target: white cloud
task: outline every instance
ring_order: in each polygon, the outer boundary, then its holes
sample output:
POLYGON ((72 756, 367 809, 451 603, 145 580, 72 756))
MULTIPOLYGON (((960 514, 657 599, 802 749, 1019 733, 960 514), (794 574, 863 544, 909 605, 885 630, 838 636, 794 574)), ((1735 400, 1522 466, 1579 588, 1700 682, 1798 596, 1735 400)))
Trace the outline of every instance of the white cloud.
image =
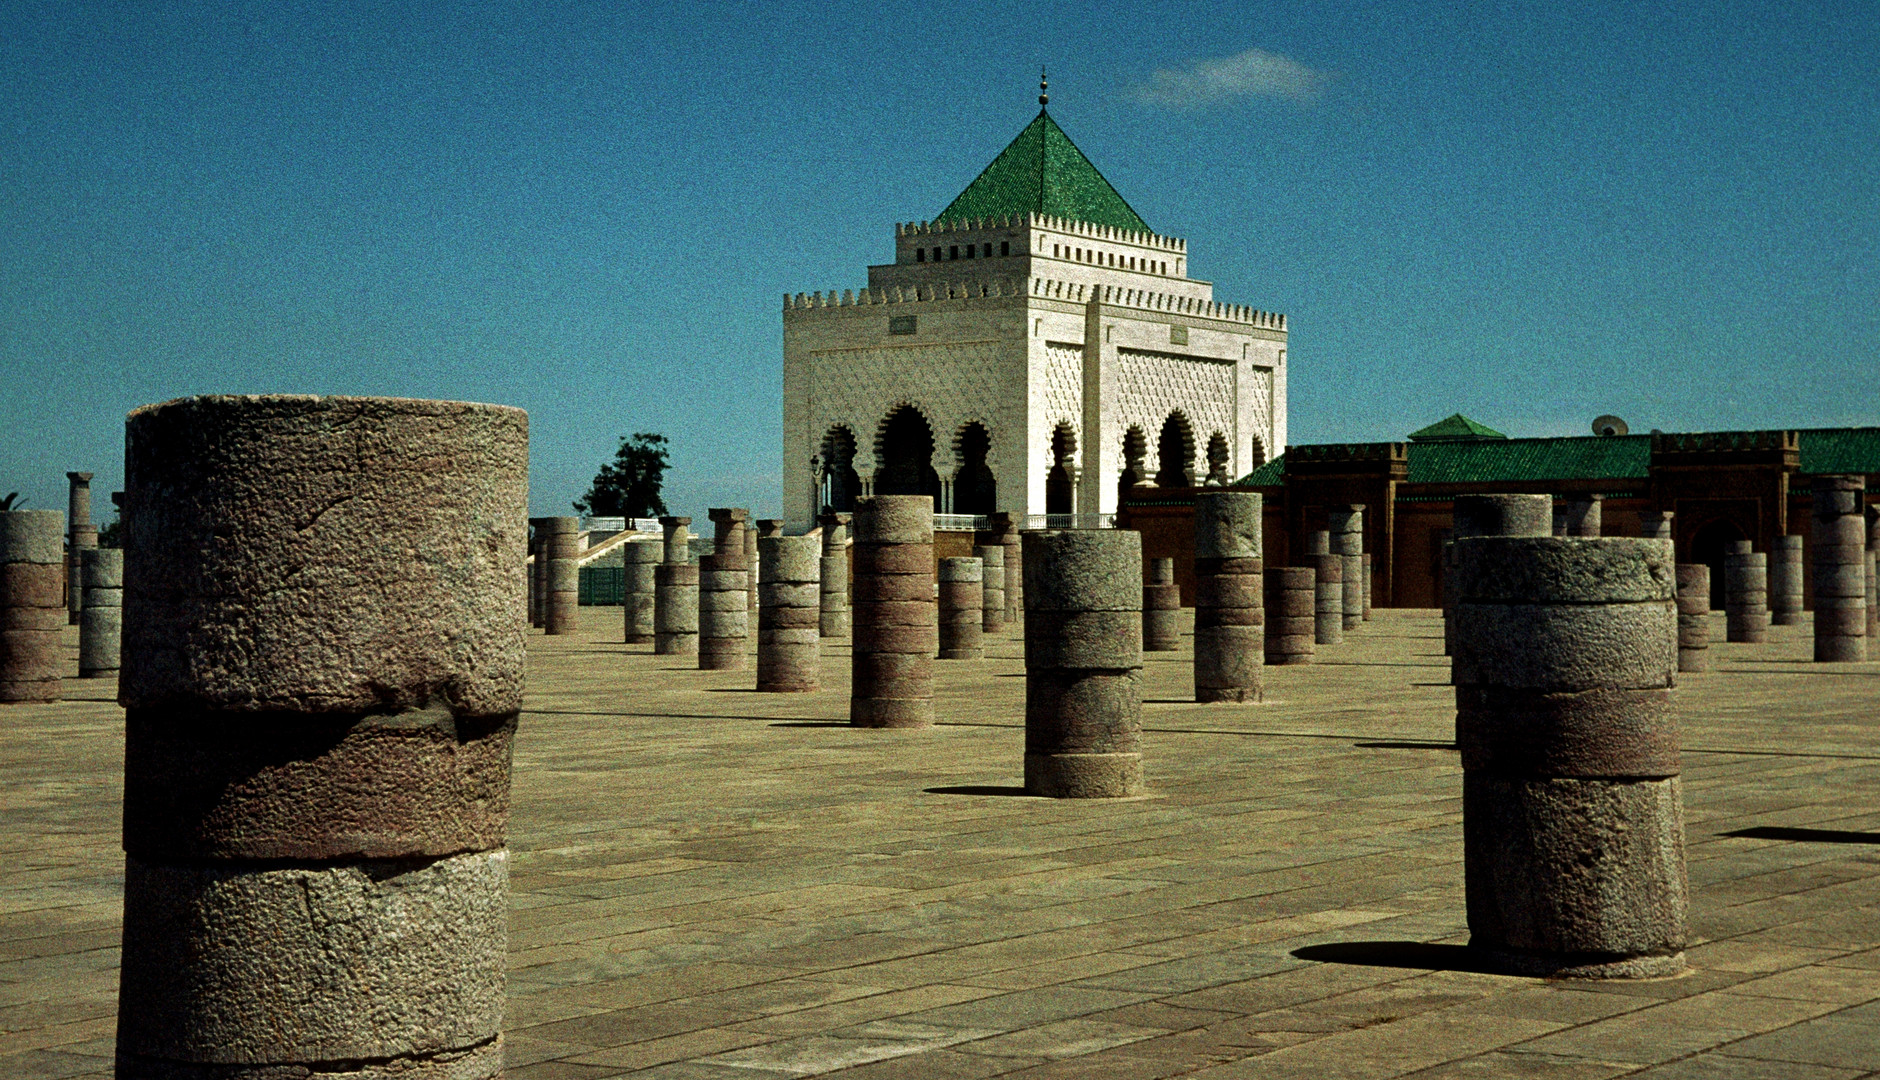
POLYGON ((1251 97, 1268 97, 1310 102, 1320 96, 1332 76, 1290 58, 1255 47, 1231 56, 1193 60, 1178 69, 1157 69, 1148 81, 1132 86, 1132 96, 1145 103, 1174 108, 1186 108, 1225 103, 1251 97))

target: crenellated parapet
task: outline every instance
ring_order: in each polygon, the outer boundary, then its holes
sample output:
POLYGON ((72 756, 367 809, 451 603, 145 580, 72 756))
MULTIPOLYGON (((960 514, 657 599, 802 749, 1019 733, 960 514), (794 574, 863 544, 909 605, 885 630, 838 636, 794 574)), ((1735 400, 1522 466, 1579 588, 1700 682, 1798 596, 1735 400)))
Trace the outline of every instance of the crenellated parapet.
POLYGON ((1381 442, 1376 443, 1325 444, 1287 447, 1285 455, 1290 471, 1305 465, 1326 465, 1348 463, 1408 461, 1408 442, 1381 442))
POLYGON ((896 224, 896 239, 912 236, 932 236, 1003 229, 1034 228, 1061 234, 1159 249, 1177 254, 1186 254, 1186 240, 1153 233, 1123 229, 1044 214, 1027 214, 1020 216, 992 219, 977 218, 935 222, 924 221, 896 224))
POLYGON ((1654 457, 1672 454, 1711 454, 1789 452, 1799 453, 1799 435, 1797 431, 1768 430, 1758 431, 1679 433, 1651 432, 1651 450, 1654 457))
POLYGON ((1080 303, 1097 302, 1108 306, 1187 315, 1282 332, 1286 331, 1286 315, 1248 307, 1142 289, 1079 283, 1038 277, 1019 279, 995 277, 981 280, 853 290, 784 294, 784 310, 933 302, 977 298, 1026 296, 1080 303))

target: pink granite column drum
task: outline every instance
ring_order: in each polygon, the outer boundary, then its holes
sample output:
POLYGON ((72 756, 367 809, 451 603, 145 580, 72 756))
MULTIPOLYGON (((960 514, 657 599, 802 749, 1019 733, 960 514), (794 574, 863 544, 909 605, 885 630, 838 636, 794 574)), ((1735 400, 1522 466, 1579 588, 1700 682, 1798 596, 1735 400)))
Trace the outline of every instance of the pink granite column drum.
POLYGON ((46 702, 60 700, 65 665, 61 634, 68 620, 64 581, 64 515, 59 511, 37 510, 0 511, 0 702, 46 702))
POLYGON ((1315 574, 1315 645, 1335 645, 1343 643, 1344 558, 1330 552, 1330 532, 1318 531, 1309 535, 1307 557, 1312 561, 1315 574))
POLYGON ((1197 703, 1261 701, 1263 684, 1264 619, 1262 569, 1262 498, 1257 492, 1209 491, 1197 495, 1195 507, 1195 615, 1193 668, 1197 703))
POLYGON ((544 631, 550 635, 568 635, 576 632, 579 594, 579 521, 573 516, 558 516, 544 519, 545 545, 547 556, 547 587, 544 615, 544 631))
POLYGON ((127 709, 123 833, 126 867, 116 1076, 127 1078, 494 1077, 501 1074, 508 863, 505 846, 512 743, 523 689, 528 418, 520 409, 457 402, 306 396, 216 396, 181 399, 131 412, 126 433, 124 642, 118 700, 127 709))
POLYGON ((1147 579, 1142 590, 1143 634, 1143 651, 1177 651, 1180 646, 1180 588, 1174 577, 1174 558, 1155 558, 1147 561, 1147 579))
POLYGON ((1005 570, 1005 547, 1001 545, 975 545, 974 556, 980 559, 982 566, 982 634, 995 634, 1003 632, 1006 623, 1005 570))
POLYGON ((1141 536, 1130 530, 1090 529, 1027 532, 1021 543, 1027 582, 1025 632, 1026 687, 1024 785, 1027 793, 1059 798, 1128 797, 1141 792, 1141 536))
POLYGON ((655 628, 654 651, 656 655, 691 656, 698 653, 699 621, 699 565, 691 561, 689 517, 667 516, 659 519, 663 532, 663 561, 655 567, 655 628))
POLYGON ((122 614, 123 550, 114 548, 94 548, 82 552, 81 569, 84 580, 84 606, 81 612, 79 643, 79 674, 81 678, 115 678, 120 667, 122 614))
POLYGON ((1705 672, 1709 671, 1711 577, 1709 565, 1704 564, 1676 564, 1676 592, 1678 612, 1678 671, 1683 672, 1705 672))
POLYGON ((1602 508, 1604 496, 1600 494, 1586 494, 1568 498, 1564 505, 1565 519, 1565 535, 1574 538, 1596 538, 1602 535, 1602 508))
POLYGON ((1315 652, 1316 596, 1316 575, 1312 568, 1305 567, 1270 568, 1264 571, 1265 661, 1268 666, 1311 663, 1315 652))
POLYGON ((934 724, 933 665, 938 646, 932 500, 926 496, 884 495, 859 499, 854 516, 854 575, 852 583, 852 665, 850 717, 853 726, 872 728, 926 728, 934 724))
POLYGON ((851 515, 847 513, 826 512, 818 518, 822 528, 820 570, 820 607, 819 628, 821 637, 848 637, 850 633, 850 583, 848 546, 851 515))
POLYGON ((1868 657, 1866 600, 1867 586, 1866 532, 1863 507, 1864 477, 1857 475, 1820 475, 1813 477, 1813 541, 1814 659, 1819 662, 1860 662, 1868 657))
POLYGON ((1342 557, 1342 627, 1347 631, 1357 627, 1363 620, 1363 518, 1365 507, 1359 504, 1331 508, 1327 513, 1327 528, 1331 553, 1342 557))
POLYGON ((1463 770, 1464 870, 1471 945, 1516 974, 1594 978, 1659 977, 1683 970, 1688 896, 1682 819, 1680 737, 1672 700, 1677 654, 1673 555, 1661 541, 1641 539, 1477 537, 1457 541, 1456 725, 1463 770))
POLYGON ((938 659, 943 660, 977 660, 983 658, 983 624, 984 620, 983 563, 976 557, 947 557, 937 561, 937 583, 938 659))
POLYGON ((1021 546, 1022 515, 1015 515, 1009 512, 997 512, 988 516, 989 529, 998 543, 1005 548, 1004 565, 1005 569, 1006 623, 1013 624, 1019 622, 1024 615, 1023 592, 1023 578, 1021 546))
POLYGON ((1444 598, 1445 655, 1453 655, 1454 589, 1454 541, 1479 536, 1508 536, 1541 537, 1550 535, 1553 504, 1551 496, 1519 494, 1483 494, 1479 495, 1458 495, 1453 499, 1451 541, 1444 553, 1444 598))
POLYGON ((1781 626, 1798 625, 1803 622, 1804 604, 1804 538, 1800 536, 1778 536, 1769 554, 1768 573, 1768 602, 1770 624, 1781 626))
POLYGON ((713 508, 708 512, 715 528, 714 551, 699 560, 698 656, 700 670, 741 670, 745 667, 750 625, 749 608, 751 565, 747 558, 749 529, 748 510, 741 508, 713 508))
POLYGON ((68 611, 68 625, 78 625, 81 620, 83 589, 82 552, 97 548, 97 527, 91 522, 90 509, 91 497, 90 484, 93 474, 89 472, 68 472, 68 538, 65 563, 66 571, 66 599, 68 611))
POLYGON ((756 690, 763 692, 810 692, 820 688, 820 624, 823 608, 819 582, 822 538, 813 535, 781 536, 781 522, 758 537, 759 595, 756 665, 756 690))
POLYGON ((529 518, 530 537, 529 541, 528 594, 528 611, 530 626, 534 628, 545 628, 548 590, 547 518, 529 518))
POLYGON ((663 555, 663 544, 647 541, 628 541, 621 546, 623 565, 623 639, 626 644, 649 644, 656 639, 656 567, 663 555))
POLYGON ((1766 605, 1767 583, 1767 569, 1764 553, 1752 551, 1750 541, 1731 541, 1726 550, 1725 576, 1726 641, 1733 643, 1760 643, 1767 640, 1768 614, 1766 605))

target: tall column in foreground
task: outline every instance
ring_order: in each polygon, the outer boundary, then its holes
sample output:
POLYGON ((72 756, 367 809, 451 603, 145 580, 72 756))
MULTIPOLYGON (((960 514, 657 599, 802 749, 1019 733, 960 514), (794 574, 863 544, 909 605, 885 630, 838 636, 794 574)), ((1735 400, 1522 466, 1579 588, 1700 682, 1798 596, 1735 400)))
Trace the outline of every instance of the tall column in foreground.
POLYGON ((45 510, 0 511, 0 702, 47 702, 61 699, 64 665, 60 634, 68 619, 64 582, 63 513, 45 510))
POLYGON ((1458 744, 1462 754, 1466 893, 1471 943, 1518 973, 1595 978, 1653 977, 1683 969, 1687 908, 1678 729, 1671 694, 1677 660, 1672 554, 1661 541, 1638 539, 1481 537, 1457 541, 1458 593, 1455 669, 1458 744))
POLYGON ((933 666, 937 648, 932 500, 926 496, 881 495, 858 500, 855 518, 852 630, 851 725, 875 728, 926 728, 934 723, 933 666))
POLYGON ((1866 565, 1864 509, 1863 505, 1864 477, 1857 475, 1817 475, 1813 479, 1814 660, 1819 661, 1862 661, 1867 658, 1866 565))
POLYGON ((1025 622, 1026 716, 1025 788, 1030 793, 1062 798, 1122 797, 1138 794, 1142 786, 1140 743, 1141 683, 1141 534, 1129 530, 1091 529, 1032 532, 1023 537, 1028 612, 1025 622))
MULTIPOLYGON (((1262 497, 1258 493, 1235 491, 1208 491, 1197 495, 1195 515, 1196 607, 1193 660, 1196 702, 1256 702, 1262 699, 1264 635, 1262 560, 1262 497)), ((1357 598, 1353 593, 1342 598, 1348 602, 1357 598)))
POLYGON ((120 701, 126 708, 124 842, 127 858, 116 1075, 128 1078, 324 1076, 485 1078, 502 1073, 510 749, 523 691, 527 417, 520 409, 452 402, 300 396, 225 396, 182 399, 133 411, 127 422, 125 537, 128 574, 120 701))
POLYGON ((83 552, 81 567, 85 588, 79 640, 79 676, 85 678, 108 678, 116 676, 120 667, 122 614, 123 550, 115 548, 96 548, 83 552))

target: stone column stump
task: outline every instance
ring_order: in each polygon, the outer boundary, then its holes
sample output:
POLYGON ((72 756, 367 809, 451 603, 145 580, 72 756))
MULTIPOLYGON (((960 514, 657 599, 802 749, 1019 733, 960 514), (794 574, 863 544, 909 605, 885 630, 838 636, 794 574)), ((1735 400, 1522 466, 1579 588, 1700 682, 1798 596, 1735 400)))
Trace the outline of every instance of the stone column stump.
POLYGON ((97 548, 97 527, 91 522, 90 509, 91 499, 90 484, 93 474, 89 472, 68 472, 68 540, 65 563, 66 571, 66 599, 68 610, 68 625, 80 625, 83 605, 83 581, 82 560, 83 552, 97 548))
POLYGON ((1767 640, 1768 612, 1766 607, 1767 571, 1765 553, 1751 551, 1751 541, 1731 541, 1726 550, 1725 577, 1726 641, 1734 643, 1760 643, 1767 640))
POLYGON ((1858 662, 1867 659, 1866 625, 1867 568, 1863 498, 1864 478, 1858 475, 1820 475, 1813 477, 1813 527, 1814 659, 1819 662, 1858 662))
POLYGON ((1005 548, 1003 564, 1006 570, 1005 585, 1006 610, 1005 617, 1008 624, 1018 623, 1024 615, 1021 543, 1022 515, 1015 515, 1009 512, 996 512, 988 517, 990 531, 996 536, 996 542, 1005 548))
MULTIPOLYGON (((747 573, 747 621, 756 616, 759 606, 759 597, 758 588, 761 582, 761 569, 757 541, 764 533, 762 529, 763 522, 759 521, 759 530, 752 530, 747 527, 744 538, 747 573)), ((777 535, 781 535, 782 522, 774 519, 764 519, 772 522, 777 535)))
POLYGON ((926 496, 881 496, 859 499, 855 513, 852 652, 851 725, 872 728, 927 728, 934 723, 933 668, 938 639, 934 590, 935 570, 932 500, 926 496))
POLYGON ((1683 970, 1688 892, 1685 872, 1678 728, 1671 695, 1677 661, 1673 555, 1661 541, 1638 539, 1480 537, 1457 541, 1458 594, 1455 672, 1458 741, 1463 767, 1465 878, 1471 943, 1517 974, 1595 978, 1657 977, 1683 970))
POLYGON ((1365 551, 1361 556, 1362 578, 1362 606, 1361 619, 1368 622, 1372 617, 1373 595, 1373 552, 1365 551))
POLYGON ((663 561, 655 566, 655 634, 654 651, 656 655, 692 656, 698 652, 699 608, 699 566, 691 561, 689 525, 690 517, 666 516, 659 519, 663 529, 663 561))
POLYGON ((545 611, 545 634, 563 635, 575 633, 577 625, 579 585, 579 521, 571 515, 545 518, 548 581, 545 611))
POLYGON ((1143 632, 1143 651, 1177 651, 1180 646, 1180 589, 1175 579, 1174 560, 1166 557, 1148 560, 1147 571, 1148 576, 1142 592, 1143 632))
POLYGON ((851 514, 828 512, 820 515, 822 552, 820 564, 820 611, 819 628, 821 637, 847 637, 850 633, 849 566, 848 539, 851 514))
POLYGON ((1316 600, 1316 574, 1310 567, 1270 568, 1264 571, 1265 653, 1264 661, 1268 665, 1304 664, 1312 662, 1315 650, 1316 600))
POLYGON ((115 678, 120 668, 124 560, 122 549, 94 548, 84 552, 80 567, 85 581, 84 607, 81 613, 79 645, 79 675, 83 678, 115 678))
POLYGON ((531 531, 528 551, 530 558, 528 570, 528 614, 530 626, 534 628, 545 628, 548 589, 547 518, 529 518, 528 524, 531 531))
POLYGON ((1363 621, 1363 526, 1364 504, 1348 505, 1327 510, 1327 528, 1331 553, 1342 557, 1342 628, 1347 631, 1356 627, 1363 621))
POLYGON ((1659 511, 1648 510, 1639 512, 1641 537, 1669 541, 1674 539, 1673 527, 1674 515, 1672 511, 1659 511))
POLYGON ((1602 509, 1604 496, 1600 494, 1587 494, 1569 498, 1565 503, 1565 535, 1574 538, 1596 538, 1602 535, 1602 509))
POLYGON ((983 564, 978 557, 949 557, 938 560, 937 570, 938 634, 938 658, 942 660, 975 660, 983 658, 983 625, 984 619, 983 564))
POLYGON ((1804 603, 1804 538, 1800 536, 1778 536, 1769 554, 1768 569, 1768 599, 1770 624, 1779 626, 1798 625, 1803 621, 1804 603))
POLYGON ((757 690, 764 692, 808 692, 820 689, 820 622, 823 610, 820 583, 821 539, 816 536, 786 536, 778 534, 757 537, 760 574, 757 643, 757 690))
POLYGON ((699 619, 698 654, 700 670, 741 670, 745 667, 750 625, 749 609, 751 565, 746 555, 753 536, 748 524, 748 510, 741 508, 711 508, 708 513, 715 527, 714 551, 699 560, 699 619))
POLYGON ((1866 604, 1868 620, 1867 631, 1870 656, 1875 652, 1874 642, 1880 641, 1880 518, 1869 524, 1865 570, 1867 582, 1866 591, 1866 604))
POLYGON ((0 702, 47 702, 60 700, 65 666, 60 634, 68 622, 64 575, 64 514, 58 511, 40 510, 0 511, 0 702))
POLYGON ((623 641, 628 644, 646 644, 654 641, 656 634, 656 567, 663 555, 663 545, 647 541, 629 541, 621 545, 623 564, 623 641))
POLYGON ((1451 540, 1445 551, 1444 600, 1445 655, 1453 655, 1453 631, 1455 598, 1455 567, 1454 542, 1468 537, 1487 536, 1541 537, 1551 535, 1551 517, 1554 505, 1550 495, 1486 494, 1482 495, 1457 495, 1453 501, 1451 540))
POLYGON ((525 647, 527 415, 520 409, 457 402, 302 396, 219 396, 182 399, 133 411, 127 419, 124 531, 127 573, 120 702, 126 709, 123 941, 117 1039, 117 1077, 495 1077, 502 1073, 511 746, 521 701, 525 647))
POLYGON ((1197 495, 1195 515, 1195 587, 1194 674, 1196 702, 1256 702, 1262 699, 1264 622, 1262 570, 1262 498, 1257 492, 1209 491, 1197 495))
POLYGON ((1026 712, 1025 790, 1029 793, 1059 798, 1127 797, 1141 793, 1142 784, 1140 744, 1142 642, 1140 533, 1127 530, 1095 529, 1027 532, 1022 546, 1028 590, 1025 626, 1026 712))
POLYGON ((1678 611, 1678 671, 1683 672, 1705 672, 1709 670, 1710 617, 1710 567, 1705 564, 1676 564, 1676 591, 1678 611))
POLYGON ((1311 534, 1308 541, 1308 558, 1312 560, 1315 577, 1315 645, 1335 645, 1343 643, 1344 557, 1330 553, 1330 532, 1320 530, 1311 534))
POLYGON ((1006 622, 1006 606, 1005 583, 1006 579, 1005 558, 1006 548, 1002 545, 975 545, 974 553, 982 562, 982 634, 994 634, 1003 632, 1006 622))

